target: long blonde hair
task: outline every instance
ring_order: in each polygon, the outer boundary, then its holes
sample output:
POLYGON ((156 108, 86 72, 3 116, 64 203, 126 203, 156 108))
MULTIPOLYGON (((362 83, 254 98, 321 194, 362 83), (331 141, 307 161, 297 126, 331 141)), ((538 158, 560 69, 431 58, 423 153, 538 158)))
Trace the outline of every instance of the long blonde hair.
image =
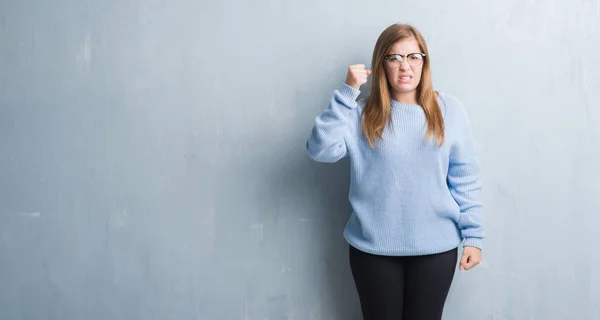
POLYGON ((438 145, 442 145, 444 141, 444 122, 441 110, 436 97, 436 93, 433 89, 431 78, 431 71, 429 53, 424 38, 416 28, 407 24, 395 24, 390 26, 382 32, 377 41, 373 51, 372 64, 372 81, 371 92, 361 117, 362 128, 370 145, 373 149, 377 139, 383 140, 383 132, 387 124, 391 123, 391 99, 389 87, 383 64, 384 58, 395 43, 399 41, 414 38, 425 55, 420 82, 417 87, 417 103, 423 108, 427 122, 426 141, 433 135, 438 145))

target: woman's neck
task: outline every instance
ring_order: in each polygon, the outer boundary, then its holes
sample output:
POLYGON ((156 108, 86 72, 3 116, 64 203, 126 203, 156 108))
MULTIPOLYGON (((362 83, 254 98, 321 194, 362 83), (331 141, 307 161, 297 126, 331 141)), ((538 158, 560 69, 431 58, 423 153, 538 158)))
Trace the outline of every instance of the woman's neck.
POLYGON ((394 93, 392 94, 392 98, 397 101, 404 104, 417 104, 416 91, 417 90, 413 90, 413 91, 401 93, 394 93))

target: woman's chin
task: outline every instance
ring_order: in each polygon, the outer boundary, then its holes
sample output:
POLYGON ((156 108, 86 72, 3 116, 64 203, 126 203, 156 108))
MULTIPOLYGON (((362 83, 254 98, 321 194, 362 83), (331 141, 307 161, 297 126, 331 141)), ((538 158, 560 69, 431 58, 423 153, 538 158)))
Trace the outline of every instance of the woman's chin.
POLYGON ((397 84, 393 87, 393 91, 398 94, 404 94, 412 92, 416 90, 416 86, 415 88, 412 84, 397 84))

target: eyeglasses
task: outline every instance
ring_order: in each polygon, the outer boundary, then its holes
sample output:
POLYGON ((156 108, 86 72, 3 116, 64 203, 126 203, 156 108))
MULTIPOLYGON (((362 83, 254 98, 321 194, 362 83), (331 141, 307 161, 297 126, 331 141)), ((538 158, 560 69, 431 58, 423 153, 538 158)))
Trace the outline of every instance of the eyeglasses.
POLYGON ((387 55, 383 58, 389 66, 396 68, 400 66, 406 57, 408 64, 414 67, 418 67, 418 66, 422 65, 425 55, 424 53, 411 53, 406 55, 394 54, 387 55))

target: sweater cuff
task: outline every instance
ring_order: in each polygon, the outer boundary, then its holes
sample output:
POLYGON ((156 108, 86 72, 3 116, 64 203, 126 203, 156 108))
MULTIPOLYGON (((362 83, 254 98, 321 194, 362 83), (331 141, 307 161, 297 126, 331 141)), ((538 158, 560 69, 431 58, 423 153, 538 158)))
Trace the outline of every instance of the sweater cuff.
POLYGON ((360 95, 361 91, 352 87, 351 87, 345 83, 344 82, 339 91, 343 99, 350 103, 347 105, 356 105, 355 102, 359 95, 360 95))
POLYGON ((465 238, 463 243, 463 247, 468 246, 470 246, 478 248, 481 250, 483 250, 483 242, 481 238, 480 238, 468 237, 470 238, 465 238))

